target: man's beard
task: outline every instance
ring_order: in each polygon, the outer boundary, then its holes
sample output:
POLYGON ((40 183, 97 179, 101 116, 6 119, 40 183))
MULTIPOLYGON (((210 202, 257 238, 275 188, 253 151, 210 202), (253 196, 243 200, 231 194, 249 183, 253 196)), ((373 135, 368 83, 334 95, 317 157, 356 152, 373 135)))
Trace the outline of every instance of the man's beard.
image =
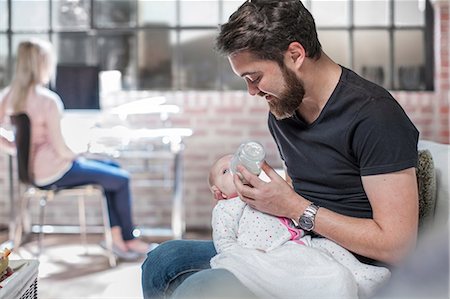
POLYGON ((271 113, 279 120, 291 117, 299 107, 302 102, 305 92, 303 84, 301 80, 297 78, 294 72, 288 69, 284 66, 282 69, 283 76, 286 86, 285 90, 282 93, 279 98, 276 98, 275 100, 268 103, 271 113))

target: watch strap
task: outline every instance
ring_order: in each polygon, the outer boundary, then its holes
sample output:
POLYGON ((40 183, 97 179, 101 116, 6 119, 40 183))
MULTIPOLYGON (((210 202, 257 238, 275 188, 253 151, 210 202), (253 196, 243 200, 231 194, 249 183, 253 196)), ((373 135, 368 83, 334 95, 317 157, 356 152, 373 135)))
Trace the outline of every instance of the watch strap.
POLYGON ((307 217, 312 217, 314 219, 316 214, 317 214, 319 207, 313 203, 311 203, 305 210, 303 214, 304 215, 309 216, 307 217))

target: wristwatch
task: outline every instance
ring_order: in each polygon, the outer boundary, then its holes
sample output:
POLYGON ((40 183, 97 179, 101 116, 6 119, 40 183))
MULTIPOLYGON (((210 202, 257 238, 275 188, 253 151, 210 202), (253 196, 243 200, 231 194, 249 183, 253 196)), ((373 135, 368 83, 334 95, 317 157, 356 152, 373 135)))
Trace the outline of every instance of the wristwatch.
POLYGON ((305 210, 304 212, 300 217, 298 221, 298 227, 306 231, 311 231, 314 229, 315 223, 315 217, 319 207, 313 203, 311 203, 305 210))

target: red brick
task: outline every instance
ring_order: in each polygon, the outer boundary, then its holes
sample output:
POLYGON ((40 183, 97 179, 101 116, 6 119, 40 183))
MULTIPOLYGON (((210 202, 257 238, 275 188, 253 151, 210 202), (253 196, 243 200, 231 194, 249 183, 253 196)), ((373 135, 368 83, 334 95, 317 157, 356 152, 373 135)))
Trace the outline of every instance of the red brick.
POLYGON ((433 123, 433 118, 425 118, 423 119, 418 119, 414 120, 414 124, 418 126, 424 126, 429 125, 433 123))
POLYGON ((427 107, 423 107, 419 110, 421 110, 421 113, 428 114, 432 114, 434 112, 434 108, 429 106, 425 106, 427 107))
POLYGON ((258 119, 240 118, 233 118, 232 117, 231 122, 233 125, 234 126, 247 126, 251 127, 263 125, 266 125, 266 120, 258 119))
POLYGON ((219 129, 216 131, 218 135, 223 137, 224 136, 243 136, 242 130, 238 128, 237 129, 233 129, 231 128, 229 129, 219 129))
POLYGON ((221 114, 227 114, 231 113, 238 114, 242 113, 243 111, 242 107, 220 107, 215 109, 214 108, 214 113, 218 113, 219 116, 221 116, 221 114))
POLYGON ((265 107, 254 107, 250 108, 249 112, 254 113, 261 113, 267 115, 269 111, 268 107, 264 106, 265 107))

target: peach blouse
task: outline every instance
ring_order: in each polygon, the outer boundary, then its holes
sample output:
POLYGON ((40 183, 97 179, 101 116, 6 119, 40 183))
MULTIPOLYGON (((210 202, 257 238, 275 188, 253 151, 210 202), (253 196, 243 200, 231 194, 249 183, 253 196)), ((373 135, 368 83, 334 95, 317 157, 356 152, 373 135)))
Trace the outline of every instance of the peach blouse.
MULTIPOLYGON (((64 108, 60 97, 55 93, 41 86, 37 86, 30 91, 27 99, 25 111, 29 116, 31 123, 31 149, 30 162, 36 185, 43 186, 53 183, 64 175, 70 168, 76 156, 74 152, 68 148, 61 131, 61 118, 64 108)), ((10 123, 9 117, 12 113, 12 108, 9 90, 7 87, 0 95, 0 126, 4 126, 8 127, 10 123)))

